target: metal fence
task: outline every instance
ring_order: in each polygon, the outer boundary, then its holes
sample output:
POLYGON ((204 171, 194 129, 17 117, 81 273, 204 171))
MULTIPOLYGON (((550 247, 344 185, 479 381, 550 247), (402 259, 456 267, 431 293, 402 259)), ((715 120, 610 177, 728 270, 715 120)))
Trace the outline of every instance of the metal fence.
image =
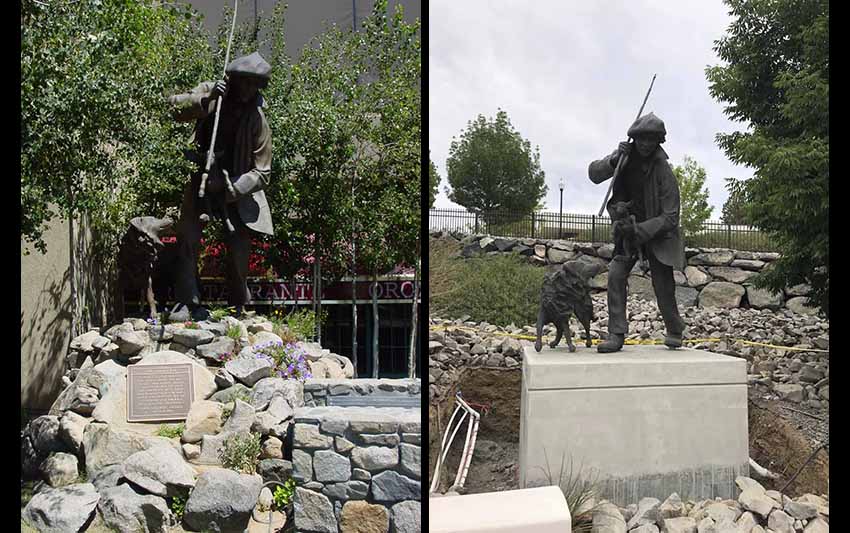
MULTIPOLYGON (((484 234, 520 238, 565 239, 580 242, 612 242, 610 218, 584 214, 547 212, 534 212, 530 214, 520 214, 509 212, 473 213, 460 209, 446 209, 434 208, 429 211, 429 230, 473 234, 484 234)), ((700 231, 685 237, 685 246, 707 248, 725 248, 747 251, 776 251, 767 234, 753 227, 733 225, 708 220, 700 231)))

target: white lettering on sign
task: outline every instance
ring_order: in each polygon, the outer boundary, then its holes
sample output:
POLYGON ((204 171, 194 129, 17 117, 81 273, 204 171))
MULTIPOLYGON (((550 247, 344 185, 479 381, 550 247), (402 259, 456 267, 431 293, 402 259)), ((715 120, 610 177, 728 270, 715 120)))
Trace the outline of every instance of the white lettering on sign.
POLYGON ((370 283, 369 288, 369 297, 380 299, 383 294, 383 286, 381 283, 375 284, 370 283))
POLYGON ((402 298, 408 299, 412 299, 414 295, 413 282, 411 281, 402 281, 400 286, 401 294, 402 298))
POLYGON ((398 283, 393 281, 386 283, 386 292, 389 298, 399 299, 398 288, 398 283))

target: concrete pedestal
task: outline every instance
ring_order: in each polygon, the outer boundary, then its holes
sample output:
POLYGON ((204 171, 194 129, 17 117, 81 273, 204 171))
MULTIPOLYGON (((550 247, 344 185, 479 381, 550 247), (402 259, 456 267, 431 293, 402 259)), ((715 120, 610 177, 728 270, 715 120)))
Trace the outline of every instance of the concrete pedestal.
POLYGON ((736 496, 735 476, 748 474, 748 434, 746 362, 742 359, 691 349, 670 350, 662 346, 626 346, 622 352, 601 355, 594 349, 580 347, 572 354, 565 348, 535 350, 527 346, 524 353, 520 437, 520 487, 549 485, 546 468, 557 483, 563 460, 565 476, 569 471, 571 460, 574 473, 583 468, 584 478, 596 478, 605 497, 622 507, 645 497, 665 498, 675 491, 685 500, 736 496))
POLYGON ((429 500, 429 533, 571 533, 571 516, 564 496, 560 489, 553 486, 528 489, 459 496, 436 497, 429 500))

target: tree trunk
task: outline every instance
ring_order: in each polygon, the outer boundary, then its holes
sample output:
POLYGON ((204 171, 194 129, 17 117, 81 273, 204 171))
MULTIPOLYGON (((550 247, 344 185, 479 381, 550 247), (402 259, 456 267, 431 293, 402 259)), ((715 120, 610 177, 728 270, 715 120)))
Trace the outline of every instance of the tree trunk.
POLYGON ((416 358, 416 345, 417 323, 418 297, 419 285, 418 281, 419 275, 419 260, 418 258, 414 273, 413 290, 412 317, 412 322, 410 346, 409 359, 409 365, 408 374, 411 379, 415 378, 416 366, 415 362, 416 358))
POLYGON ((318 256, 316 260, 317 266, 317 285, 316 294, 317 302, 316 323, 316 334, 317 338, 316 341, 321 345, 322 326, 321 322, 322 302, 321 304, 322 287, 321 264, 320 258, 318 256))
POLYGON ((373 363, 372 374, 372 378, 378 378, 379 374, 379 318, 377 298, 377 289, 378 287, 377 274, 373 274, 372 293, 373 329, 372 327, 372 359, 373 363))
POLYGON ((352 266, 351 270, 352 274, 351 288, 352 308, 352 362, 354 373, 353 377, 357 379, 357 361, 358 357, 357 350, 357 305, 356 301, 357 297, 356 290, 356 243, 352 240, 352 266))

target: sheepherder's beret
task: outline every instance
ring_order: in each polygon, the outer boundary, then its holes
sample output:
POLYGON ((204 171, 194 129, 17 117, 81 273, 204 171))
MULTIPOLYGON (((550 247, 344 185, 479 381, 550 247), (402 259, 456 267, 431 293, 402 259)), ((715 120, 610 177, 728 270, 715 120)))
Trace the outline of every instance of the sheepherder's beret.
POLYGON ((257 51, 249 55, 240 57, 232 61, 226 68, 226 73, 230 76, 246 76, 259 78, 268 81, 270 77, 271 67, 269 63, 265 61, 257 51))
POLYGON ((628 130, 627 135, 632 138, 643 135, 651 135, 657 137, 660 143, 666 142, 666 129, 663 121, 652 113, 650 113, 637 119, 628 130))

